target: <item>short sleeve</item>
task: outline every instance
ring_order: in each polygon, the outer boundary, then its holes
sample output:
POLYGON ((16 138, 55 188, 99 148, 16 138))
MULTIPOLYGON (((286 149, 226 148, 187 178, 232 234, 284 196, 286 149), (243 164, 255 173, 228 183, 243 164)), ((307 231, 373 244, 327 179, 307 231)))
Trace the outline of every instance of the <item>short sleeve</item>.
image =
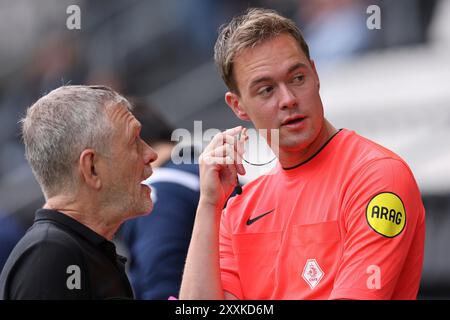
POLYGON ((40 300, 59 299, 89 299, 90 288, 88 288, 88 271, 85 267, 82 259, 70 245, 55 241, 44 241, 30 248, 25 252, 17 263, 13 276, 9 281, 10 295, 10 299, 40 300))
POLYGON ((410 170, 402 161, 395 159, 380 159, 369 164, 354 176, 346 189, 342 199, 343 221, 345 233, 343 254, 338 269, 330 299, 391 299, 393 295, 400 278, 409 278, 409 285, 405 286, 405 290, 417 291, 419 286, 423 255, 424 234, 420 232, 424 222, 424 210, 418 187, 410 170), (417 251, 416 261, 412 264, 411 257, 412 244, 421 244, 413 250, 417 251), (402 273, 406 264, 412 265, 417 264, 413 267, 408 266, 408 275, 402 273))
POLYGON ((223 290, 230 292, 238 298, 243 300, 243 296, 240 281, 238 270, 233 250, 231 234, 229 224, 227 217, 227 211, 225 208, 222 213, 221 220, 220 230, 219 235, 219 244, 220 268, 221 278, 223 290))

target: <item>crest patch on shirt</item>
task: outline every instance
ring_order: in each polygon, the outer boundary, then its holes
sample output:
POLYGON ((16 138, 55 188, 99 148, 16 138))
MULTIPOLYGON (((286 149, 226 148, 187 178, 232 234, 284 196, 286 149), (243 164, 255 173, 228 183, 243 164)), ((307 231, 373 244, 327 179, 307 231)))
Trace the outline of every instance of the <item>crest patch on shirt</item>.
POLYGON ((302 275, 302 278, 307 282, 311 289, 314 289, 319 283, 323 277, 324 273, 317 262, 316 259, 308 259, 304 267, 302 275))

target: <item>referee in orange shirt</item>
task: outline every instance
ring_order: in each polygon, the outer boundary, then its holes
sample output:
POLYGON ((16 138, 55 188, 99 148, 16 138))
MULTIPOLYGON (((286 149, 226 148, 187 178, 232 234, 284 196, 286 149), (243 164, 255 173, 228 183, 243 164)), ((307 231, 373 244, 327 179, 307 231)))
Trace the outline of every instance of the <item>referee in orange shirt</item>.
POLYGON ((252 121, 256 129, 276 129, 279 134, 279 145, 277 149, 278 164, 271 172, 246 185, 242 194, 230 199, 225 210, 221 210, 236 184, 237 174, 246 174, 241 162, 244 138, 237 139, 243 128, 239 127, 217 134, 200 157, 201 194, 180 293, 180 299, 416 299, 422 268, 425 231, 425 213, 418 187, 409 167, 398 155, 348 129, 337 130, 325 117, 319 92, 320 82, 307 45, 295 24, 274 11, 263 9, 251 9, 221 29, 215 48, 215 58, 229 91, 225 95, 226 102, 240 119, 252 121))

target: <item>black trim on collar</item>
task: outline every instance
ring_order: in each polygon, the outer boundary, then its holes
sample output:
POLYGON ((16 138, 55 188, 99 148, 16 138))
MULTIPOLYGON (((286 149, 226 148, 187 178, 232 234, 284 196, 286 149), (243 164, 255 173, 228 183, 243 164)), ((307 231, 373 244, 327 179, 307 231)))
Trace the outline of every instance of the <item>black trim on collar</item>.
POLYGON ((337 134, 343 130, 344 129, 339 129, 336 133, 331 136, 320 148, 319 150, 306 160, 294 166, 286 168, 283 168, 283 170, 291 170, 299 167, 305 164, 311 160, 323 150, 327 145, 337 134))

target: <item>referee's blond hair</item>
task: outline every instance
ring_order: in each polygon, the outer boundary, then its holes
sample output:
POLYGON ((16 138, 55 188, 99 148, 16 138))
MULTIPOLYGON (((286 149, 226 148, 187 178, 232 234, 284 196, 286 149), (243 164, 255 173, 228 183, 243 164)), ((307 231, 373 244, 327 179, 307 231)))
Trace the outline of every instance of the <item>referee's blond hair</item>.
POLYGON ((310 59, 309 47, 303 37, 302 33, 293 21, 280 15, 279 13, 273 10, 260 8, 250 8, 245 14, 235 17, 227 24, 220 26, 219 33, 214 49, 214 58, 224 81, 230 91, 239 94, 236 82, 233 73, 233 61, 237 54, 244 49, 255 46, 280 34, 285 33, 290 34, 297 42, 308 59, 310 59))

